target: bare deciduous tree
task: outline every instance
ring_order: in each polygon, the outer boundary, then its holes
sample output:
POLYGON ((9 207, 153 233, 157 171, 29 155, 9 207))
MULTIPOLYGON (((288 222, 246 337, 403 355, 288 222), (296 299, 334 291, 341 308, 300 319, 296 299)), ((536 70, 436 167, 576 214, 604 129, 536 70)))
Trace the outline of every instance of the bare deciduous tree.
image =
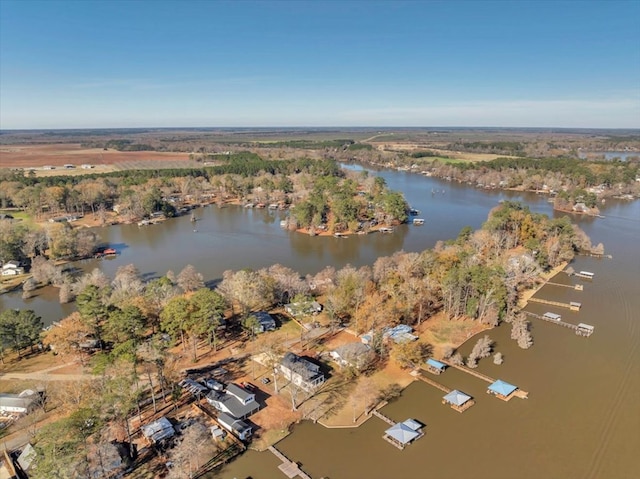
POLYGON ((179 274, 177 278, 177 283, 180 288, 186 292, 191 292, 204 287, 203 276, 191 265, 187 265, 179 274))

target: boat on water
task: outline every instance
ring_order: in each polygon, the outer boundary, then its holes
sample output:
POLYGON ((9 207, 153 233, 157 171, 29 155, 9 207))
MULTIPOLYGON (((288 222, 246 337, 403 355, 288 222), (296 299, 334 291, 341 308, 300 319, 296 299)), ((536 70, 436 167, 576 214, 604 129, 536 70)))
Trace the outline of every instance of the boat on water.
POLYGON ((414 218, 412 221, 413 224, 416 225, 423 225, 425 221, 424 219, 420 218, 414 218))
POLYGON ((112 248, 106 248, 96 252, 93 257, 98 259, 102 258, 107 257, 112 257, 117 255, 117 250, 116 250, 112 248))
POLYGON ((420 212, 419 210, 411 208, 409 211, 410 215, 413 216, 417 216, 420 212))
POLYGON ((394 228, 392 227, 382 227, 377 230, 381 233, 392 233, 394 232, 394 228))

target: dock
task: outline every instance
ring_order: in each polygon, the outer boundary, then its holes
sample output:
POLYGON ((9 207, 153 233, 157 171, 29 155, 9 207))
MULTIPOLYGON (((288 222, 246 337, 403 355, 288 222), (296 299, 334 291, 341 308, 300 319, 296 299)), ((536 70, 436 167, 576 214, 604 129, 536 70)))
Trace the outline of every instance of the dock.
POLYGON ((385 415, 381 413, 376 409, 374 409, 371 414, 377 417, 387 423, 393 426, 394 425, 397 423, 388 417, 385 415))
MULTIPOLYGON (((441 359, 440 361, 449 366, 452 367, 476 377, 491 384, 495 383, 496 380, 486 375, 472 369, 468 368, 464 366, 456 365, 450 362, 441 359)), ((518 389, 512 393, 506 400, 510 399, 513 396, 518 397, 524 399, 528 398, 528 392, 518 389)))
POLYGON ((283 462, 278 467, 281 472, 286 475, 289 479, 293 478, 297 476, 303 479, 311 479, 311 477, 299 468, 298 464, 290 460, 283 454, 273 446, 269 446, 268 450, 276 456, 276 457, 283 462))
POLYGON ((581 307, 581 303, 575 302, 564 303, 564 302, 553 301, 540 298, 532 297, 527 301, 543 304, 549 305, 566 308, 575 311, 579 311, 580 307, 581 307))
POLYGON ((545 321, 563 327, 574 330, 576 335, 588 337, 592 334, 594 330, 593 326, 587 325, 580 322, 580 325, 576 325, 559 320, 550 319, 550 318, 527 311, 522 311, 526 314, 531 317, 545 321), (589 326, 588 328, 584 326, 589 326))
POLYGON ((566 284, 551 282, 550 281, 545 284, 560 287, 564 287, 572 289, 579 291, 583 291, 584 287, 584 285, 580 284, 570 285, 572 284, 566 284))
POLYGON ((412 371, 411 375, 424 382, 448 394, 453 390, 449 388, 440 383, 437 382, 425 376, 420 370, 413 372, 412 371))

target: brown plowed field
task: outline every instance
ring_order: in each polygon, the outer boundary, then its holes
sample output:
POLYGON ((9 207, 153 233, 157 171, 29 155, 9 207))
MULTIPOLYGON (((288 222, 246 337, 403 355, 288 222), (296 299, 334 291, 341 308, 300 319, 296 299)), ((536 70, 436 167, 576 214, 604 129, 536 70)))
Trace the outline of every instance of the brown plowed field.
POLYGON ((72 164, 78 167, 82 164, 99 165, 118 165, 122 163, 128 163, 134 165, 139 162, 147 163, 156 161, 167 162, 180 166, 182 162, 189 162, 189 154, 180 152, 129 151, 105 150, 101 148, 84 148, 79 144, 49 144, 47 145, 6 145, 0 146, 0 167, 11 168, 40 168, 44 166, 61 166, 65 164, 72 164))

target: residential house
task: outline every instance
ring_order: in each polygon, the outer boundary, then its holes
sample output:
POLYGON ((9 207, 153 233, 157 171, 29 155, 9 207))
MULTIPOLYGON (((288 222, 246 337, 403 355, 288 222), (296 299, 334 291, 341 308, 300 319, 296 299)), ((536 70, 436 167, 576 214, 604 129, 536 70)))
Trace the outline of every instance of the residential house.
POLYGON ((229 414, 235 418, 244 419, 260 409, 260 405, 255 399, 255 394, 252 393, 237 385, 232 383, 227 388, 225 392, 212 390, 206 397, 208 403, 222 413, 229 414))
POLYGON ((286 304, 284 307, 287 313, 294 317, 300 316, 311 315, 317 314, 321 312, 323 308, 321 304, 316 301, 308 301, 306 302, 299 302, 286 304))
POLYGON ((24 273, 24 268, 20 266, 19 261, 11 260, 6 262, 6 263, 2 265, 2 276, 20 275, 24 273))
POLYGON ((18 394, 0 394, 0 413, 26 414, 33 408, 38 394, 31 390, 26 390, 18 394))
POLYGON ((272 331, 276 329, 276 323, 273 317, 268 313, 264 311, 252 312, 251 315, 257 319, 258 323, 255 328, 255 333, 261 333, 269 331, 272 331))
POLYGON ((285 378, 307 391, 315 390, 319 386, 326 380, 318 365, 308 360, 293 353, 287 352, 281 362, 280 369, 285 378))
POLYGON ((359 370, 363 369, 373 361, 374 354, 371 348, 367 345, 359 342, 345 344, 337 348, 329 353, 332 358, 336 362, 342 367, 353 367, 359 370))

